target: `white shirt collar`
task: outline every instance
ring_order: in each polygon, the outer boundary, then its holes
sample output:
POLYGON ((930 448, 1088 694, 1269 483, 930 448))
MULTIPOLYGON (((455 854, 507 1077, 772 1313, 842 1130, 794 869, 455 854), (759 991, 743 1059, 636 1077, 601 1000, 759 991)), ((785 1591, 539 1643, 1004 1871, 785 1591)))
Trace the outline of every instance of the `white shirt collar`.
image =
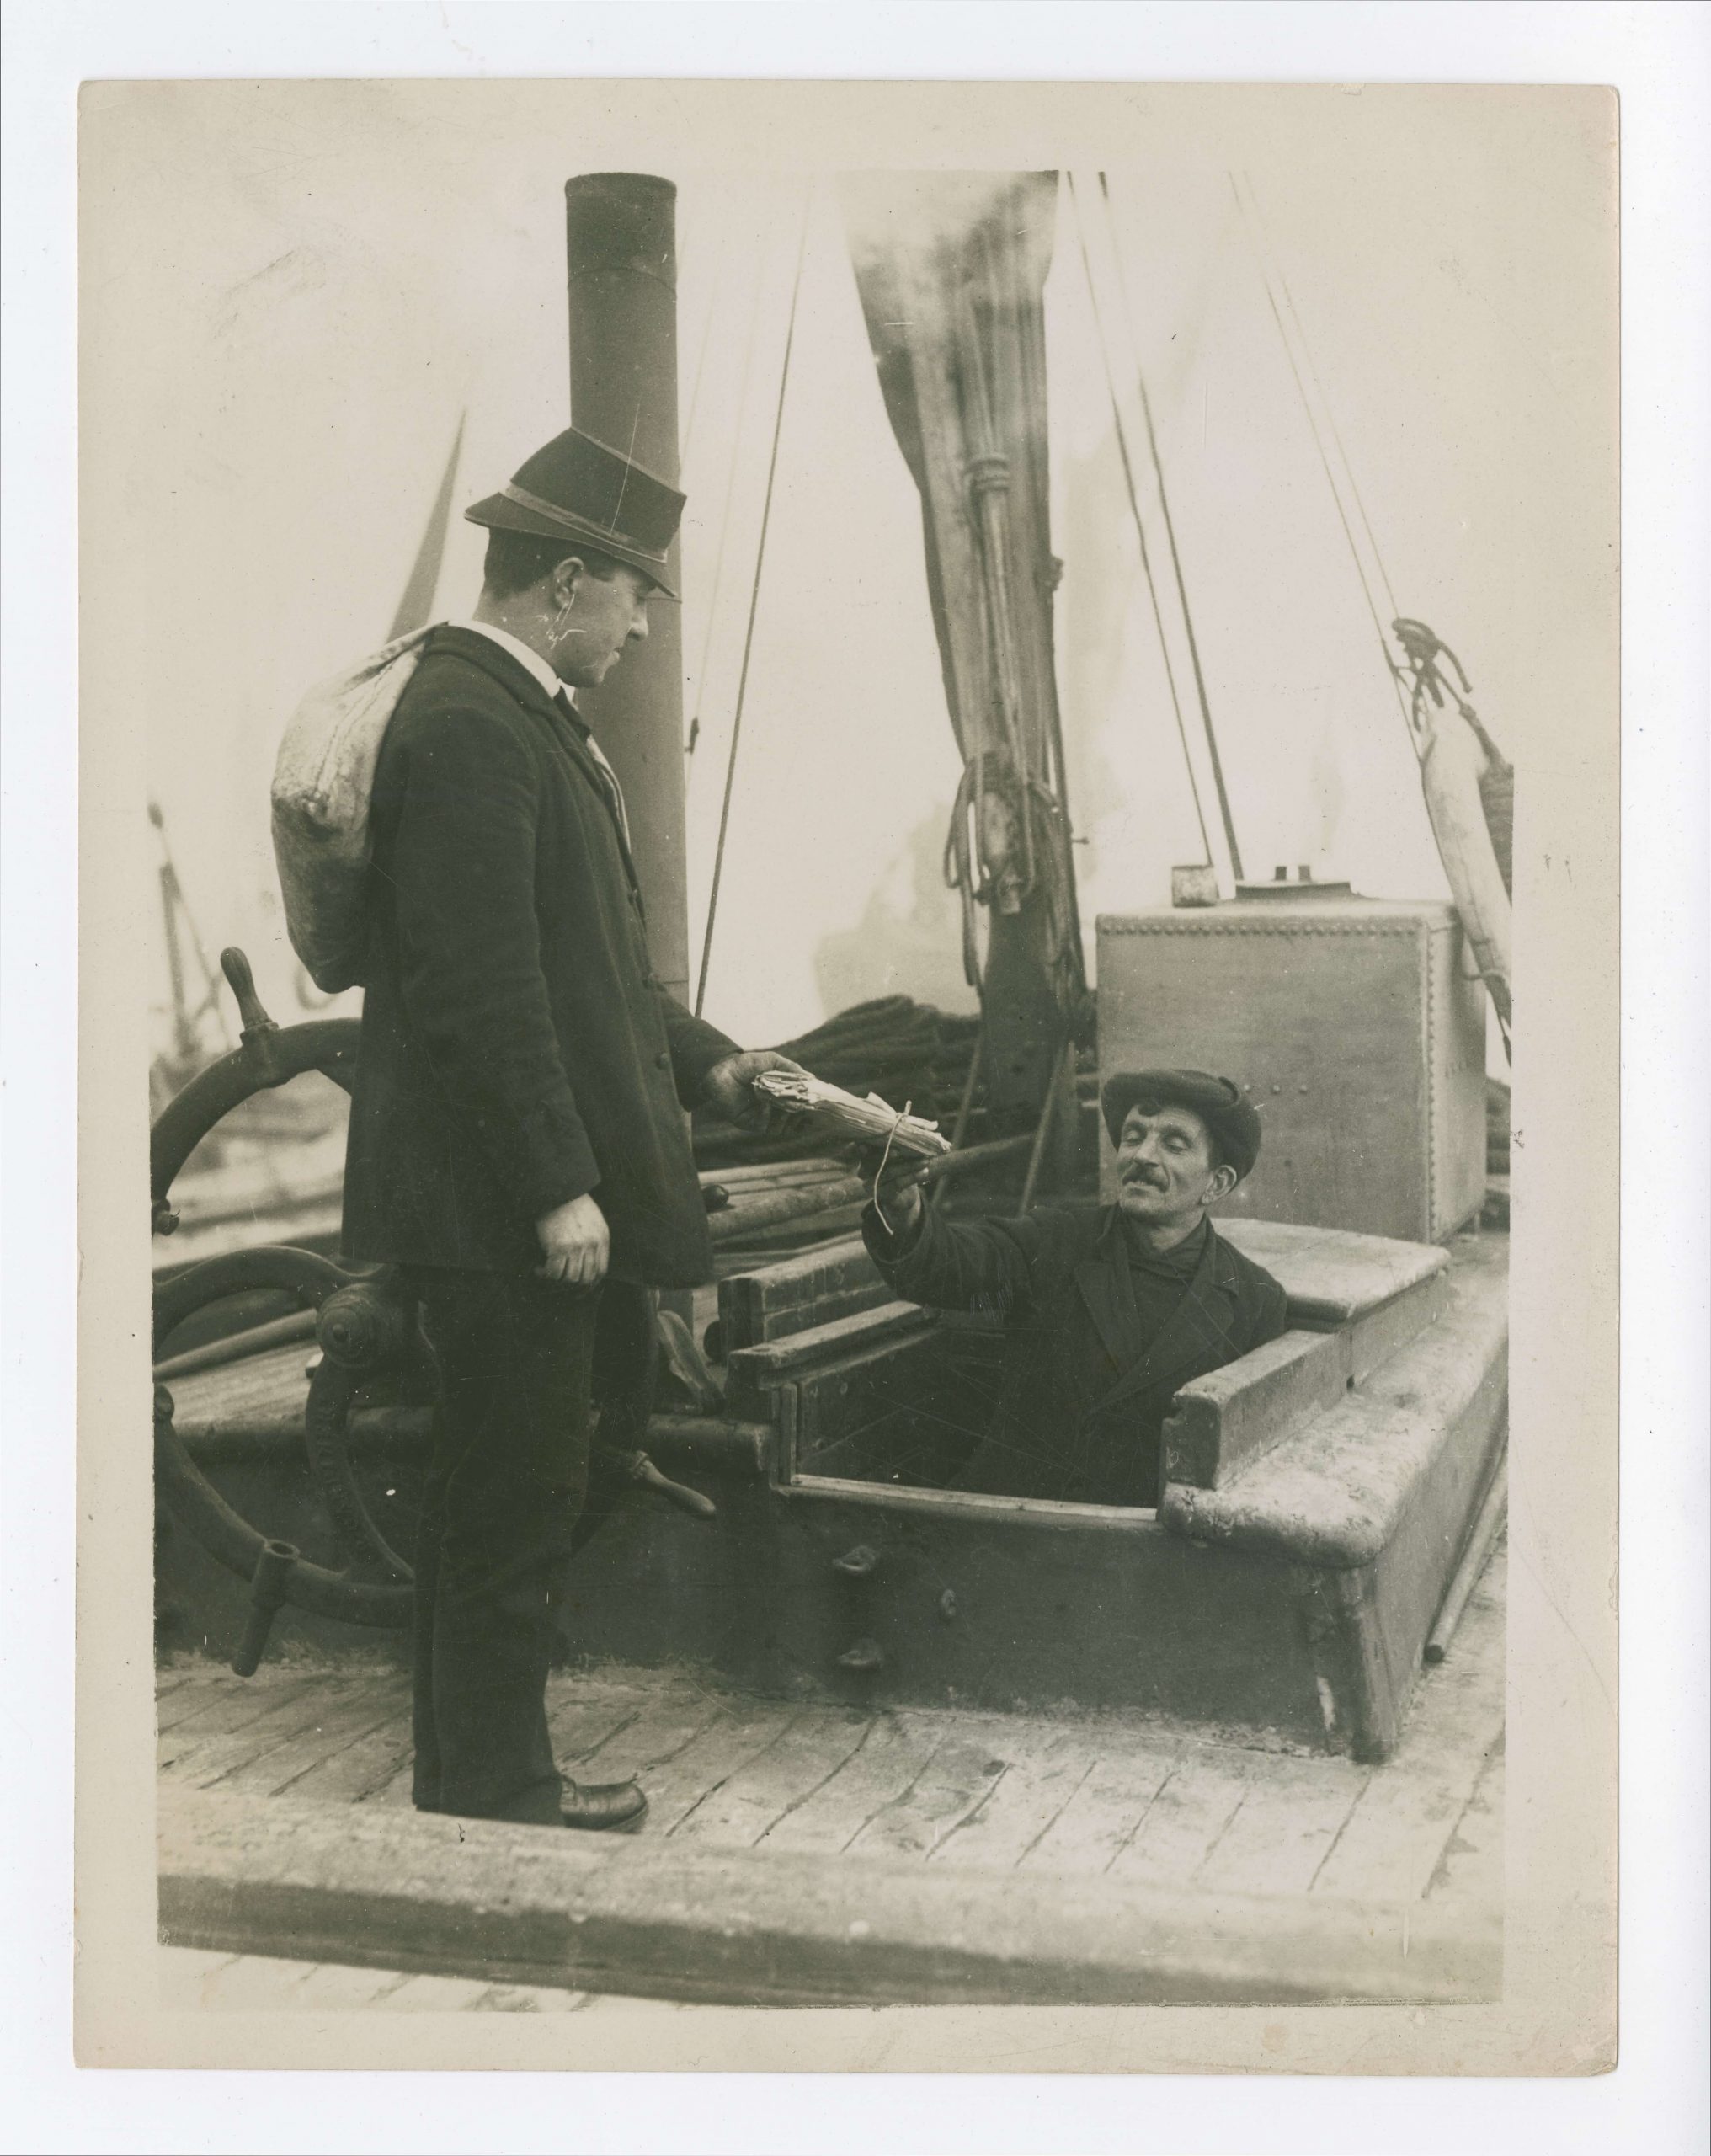
MULTIPOLYGON (((538 682, 550 698, 562 698, 574 708, 574 698, 568 686, 559 680, 544 659, 515 637, 494 625, 470 618, 450 621, 445 625, 488 638, 511 654, 538 682)), ((586 731, 586 748, 610 781, 626 843, 630 841, 630 827, 621 782, 591 731, 586 731)), ((577 716, 586 730, 586 721, 577 716)))
POLYGON ((529 672, 549 697, 570 696, 568 688, 541 655, 511 633, 492 623, 470 618, 449 621, 445 626, 488 638, 503 648, 529 672))

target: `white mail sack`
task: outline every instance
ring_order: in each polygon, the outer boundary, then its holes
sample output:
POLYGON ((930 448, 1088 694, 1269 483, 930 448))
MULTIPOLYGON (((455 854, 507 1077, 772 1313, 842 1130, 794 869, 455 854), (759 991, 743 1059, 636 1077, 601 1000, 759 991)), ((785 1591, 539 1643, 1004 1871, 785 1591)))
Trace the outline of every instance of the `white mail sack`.
POLYGON ((370 798, 381 741, 391 717, 418 664, 430 627, 402 637, 311 690, 292 713, 280 742, 271 788, 272 835, 290 941, 318 989, 330 994, 361 984, 365 945, 370 798))

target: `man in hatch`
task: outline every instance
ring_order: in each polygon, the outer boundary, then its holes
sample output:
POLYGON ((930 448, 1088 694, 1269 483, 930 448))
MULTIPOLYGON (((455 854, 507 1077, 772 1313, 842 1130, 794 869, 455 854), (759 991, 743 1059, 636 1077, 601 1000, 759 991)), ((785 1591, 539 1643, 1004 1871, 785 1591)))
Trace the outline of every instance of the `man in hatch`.
POLYGON ((906 1300, 946 1308, 998 1312, 1008 1339, 1003 1392, 991 1431, 957 1477, 958 1487, 988 1493, 1148 1508, 1160 1500, 1162 1426, 1179 1387, 1275 1338, 1286 1328, 1286 1297, 1280 1284, 1215 1232, 1207 1214, 1251 1169, 1261 1149, 1260 1118, 1231 1081, 1191 1070, 1154 1070, 1115 1075, 1104 1086, 1101 1107, 1117 1152, 1118 1195, 1115 1204, 1047 1209, 1021 1218, 951 1223, 924 1203, 919 1161, 882 1173, 861 1221, 865 1241, 885 1280, 906 1300))

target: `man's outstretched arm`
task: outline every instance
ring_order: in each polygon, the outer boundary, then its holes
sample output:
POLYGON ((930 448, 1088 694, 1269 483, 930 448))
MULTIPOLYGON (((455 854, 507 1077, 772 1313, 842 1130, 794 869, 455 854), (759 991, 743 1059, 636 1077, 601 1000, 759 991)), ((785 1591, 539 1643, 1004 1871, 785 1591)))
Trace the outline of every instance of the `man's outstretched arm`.
POLYGON ((753 1091, 753 1080, 767 1069, 800 1072, 802 1067, 773 1049, 744 1050, 717 1027, 694 1015, 662 988, 659 994, 679 1099, 687 1109, 706 1104, 738 1128, 756 1132, 786 1127, 788 1119, 770 1112, 753 1091))
POLYGON ((861 1220, 864 1241, 882 1277, 902 1299, 944 1309, 994 1311, 1007 1321, 1031 1294, 1038 1231, 1027 1219, 951 1223, 925 1204, 920 1161, 891 1162, 876 1185, 877 1159, 864 1165, 871 1195, 861 1220))

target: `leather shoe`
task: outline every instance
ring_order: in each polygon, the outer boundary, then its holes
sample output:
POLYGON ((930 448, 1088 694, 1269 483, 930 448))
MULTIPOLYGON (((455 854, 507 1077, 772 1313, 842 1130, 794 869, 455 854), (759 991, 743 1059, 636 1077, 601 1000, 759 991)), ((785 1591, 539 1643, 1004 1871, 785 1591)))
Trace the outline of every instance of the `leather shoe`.
POLYGON ((566 1780, 561 1806, 562 1821, 565 1827, 586 1831, 620 1830, 632 1831, 639 1827, 648 1806, 645 1794, 633 1780, 585 1786, 566 1780))

